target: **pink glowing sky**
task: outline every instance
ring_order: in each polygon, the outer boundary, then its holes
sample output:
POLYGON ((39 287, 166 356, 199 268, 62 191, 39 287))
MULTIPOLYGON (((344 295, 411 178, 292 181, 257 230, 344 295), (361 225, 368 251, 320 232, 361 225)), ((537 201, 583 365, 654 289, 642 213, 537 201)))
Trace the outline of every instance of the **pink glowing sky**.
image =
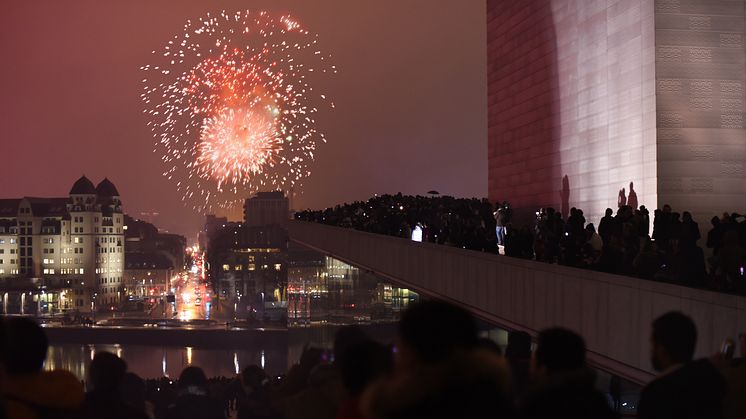
POLYGON ((4 5, 0 18, 0 113, 3 153, 0 198, 27 196, 65 196, 73 182, 84 172, 95 184, 107 175, 121 192, 126 212, 136 216, 151 209, 161 213, 155 224, 170 231, 195 237, 203 217, 183 204, 173 185, 160 175, 163 170, 141 108, 141 66, 149 62, 152 50, 157 50, 190 19, 221 10, 258 9, 294 15, 308 30, 318 33, 323 50, 330 53, 341 72, 322 87, 333 98, 337 108, 319 120, 319 127, 325 131, 330 143, 320 146, 302 193, 293 204, 296 209, 319 208, 383 193, 423 194, 431 189, 457 196, 485 196, 487 187, 485 6, 482 1, 445 0, 369 1, 330 0, 232 1, 33 1, 12 0, 4 5))

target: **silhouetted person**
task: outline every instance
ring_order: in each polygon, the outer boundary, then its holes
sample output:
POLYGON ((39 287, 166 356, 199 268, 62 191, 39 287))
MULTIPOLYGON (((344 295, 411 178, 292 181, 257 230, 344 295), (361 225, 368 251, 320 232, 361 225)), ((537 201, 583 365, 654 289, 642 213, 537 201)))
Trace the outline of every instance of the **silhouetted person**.
POLYGON ((551 328, 543 331, 539 334, 532 367, 535 384, 533 389, 524 402, 522 411, 524 419, 546 418, 600 419, 616 417, 603 395, 594 386, 595 374, 586 364, 586 348, 583 339, 574 332, 559 328, 551 328))
POLYGON ((263 369, 256 365, 252 365, 245 368, 242 372, 240 378, 244 394, 239 398, 238 407, 237 419, 268 419, 275 416, 271 405, 269 391, 266 386, 267 375, 263 369))
POLYGON ((649 238, 650 234, 650 217, 649 210, 642 204, 639 209, 640 213, 640 222, 638 226, 639 233, 640 237, 645 237, 649 238))
POLYGON ((724 235, 724 229, 720 221, 720 217, 714 216, 711 220, 712 229, 708 233, 706 246, 712 249, 713 255, 717 255, 723 245, 724 235))
POLYGON ((723 246, 717 256, 721 272, 724 277, 729 288, 735 288, 739 289, 743 287, 744 275, 744 267, 746 264, 746 249, 739 244, 739 237, 737 231, 727 231, 724 235, 723 246))
POLYGON ((89 384, 92 389, 86 395, 82 416, 87 419, 110 418, 147 418, 145 412, 125 403, 122 393, 122 387, 127 368, 125 361, 110 352, 97 352, 89 367, 89 384))
POLYGON ((497 204, 498 206, 497 210, 493 214, 495 219, 496 225, 496 229, 497 245, 505 245, 506 229, 508 225, 509 219, 508 209, 505 205, 497 204))
POLYGON ((331 363, 329 359, 321 359, 315 367, 310 371, 302 389, 291 397, 285 398, 279 406, 286 419, 310 419, 333 418, 340 406, 347 396, 337 362, 347 350, 369 340, 360 327, 355 325, 349 325, 341 328, 335 334, 333 353, 335 362, 331 363))
POLYGON ((76 377, 67 371, 42 371, 48 348, 48 342, 43 330, 32 319, 24 318, 5 317, 0 319, 0 361, 3 366, 4 376, 1 382, 4 404, 5 418, 40 418, 44 417, 67 418, 79 418, 79 410, 84 398, 82 385, 76 377))
POLYGON ((650 238, 646 238, 642 239, 642 245, 640 251, 633 261, 634 272, 641 277, 649 279, 653 279, 655 274, 657 273, 661 265, 660 258, 656 249, 650 238))
POLYGON ((178 381, 178 395, 175 403, 168 408, 167 419, 224 419, 224 415, 221 406, 212 399, 208 393, 207 384, 207 379, 202 369, 193 366, 189 366, 182 371, 178 381))
POLYGON ((343 382, 348 392, 348 396, 338 409, 335 419, 352 419, 365 418, 360 408, 360 397, 369 384, 381 377, 389 375, 393 369, 393 356, 391 348, 373 341, 367 341, 358 344, 342 353, 338 362, 343 382))
POLYGON ((633 182, 630 182, 629 187, 629 191, 627 200, 626 205, 632 208, 633 210, 638 208, 638 198, 636 192, 634 188, 633 182))
POLYGON ((723 402, 723 419, 741 419, 746 417, 746 397, 743 396, 746 394, 746 333, 741 333, 738 338, 739 357, 723 365, 722 370, 727 383, 727 390, 723 402))
POLYGON ((505 353, 505 356, 510 366, 512 381, 512 388, 514 396, 518 399, 523 398, 529 386, 530 378, 531 350, 531 337, 527 332, 521 331, 510 331, 508 334, 508 342, 505 353))
POLYGON ((688 211, 684 211, 682 215, 682 221, 680 226, 679 241, 680 244, 690 245, 694 245, 699 240, 700 236, 699 228, 698 224, 693 219, 691 215, 688 211))
POLYGON ((599 237, 600 235, 605 245, 609 242, 614 230, 613 226, 614 222, 613 210, 610 208, 605 209, 605 215, 600 221, 598 231, 599 237))
POLYGON ((146 399, 146 388, 144 380, 137 375, 131 372, 127 372, 124 376, 120 390, 122 399, 125 404, 139 412, 143 412, 150 419, 154 419, 154 408, 151 402, 146 399))
POLYGON ((652 326, 651 347, 651 359, 654 369, 662 374, 644 388, 640 396, 637 415, 641 419, 718 419, 722 417, 721 405, 725 392, 725 381, 721 374, 708 359, 692 361, 697 337, 696 327, 689 317, 679 312, 669 312, 655 319, 652 326))
POLYGON ((585 240, 591 247, 595 252, 600 252, 603 246, 603 241, 600 236, 600 235, 596 233, 593 223, 589 223, 585 229, 585 240))
POLYGON ((682 226, 681 215, 677 212, 671 212, 669 222, 669 226, 670 240, 678 242, 681 237, 682 233, 682 226))
POLYGON ((667 251, 669 246, 669 242, 672 238, 672 220, 671 207, 666 203, 661 210, 654 210, 653 233, 652 239, 653 238, 658 246, 659 249, 663 251, 667 251))
POLYGON ((680 282, 686 285, 702 287, 706 285, 706 268, 703 250, 694 243, 690 241, 683 241, 677 246, 674 258, 674 262, 678 277, 680 282))
POLYGON ((510 413, 510 403, 507 397, 508 376, 504 361, 492 351, 478 348, 477 326, 473 317, 463 309, 441 301, 426 301, 410 305, 402 316, 399 326, 399 341, 395 372, 391 378, 376 382, 365 393, 361 401, 362 410, 372 418, 403 419, 436 418, 489 418, 505 416, 510 413))

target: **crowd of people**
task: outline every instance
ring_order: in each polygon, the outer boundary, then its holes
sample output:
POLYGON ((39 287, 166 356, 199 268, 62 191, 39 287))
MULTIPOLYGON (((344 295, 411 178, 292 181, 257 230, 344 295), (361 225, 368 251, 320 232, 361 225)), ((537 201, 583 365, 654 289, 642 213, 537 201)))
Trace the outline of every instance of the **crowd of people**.
POLYGON ((428 197, 397 194, 376 196, 365 202, 359 201, 318 211, 308 210, 296 213, 296 219, 355 229, 368 232, 408 238, 412 238, 412 232, 419 227, 423 233, 422 240, 435 243, 477 250, 496 252, 497 248, 495 237, 495 222, 493 216, 494 207, 487 199, 465 199, 446 196, 436 196, 428 197))
MULTIPOLYGON (((480 337, 476 320, 466 310, 442 301, 430 300, 410 305, 400 319, 396 346, 378 343, 357 326, 345 326, 336 333, 332 356, 326 356, 322 349, 306 348, 299 361, 282 377, 270 378, 260 366, 250 365, 234 378, 208 379, 198 366, 187 366, 177 379, 144 380, 128 371, 126 361, 109 352, 97 352, 88 369, 88 377, 82 382, 67 371, 44 371, 47 343, 44 331, 29 318, 4 318, 0 327, 0 418, 165 418, 317 419, 548 418, 602 419, 618 417, 619 394, 599 392, 594 370, 587 365, 584 338, 571 330, 556 327, 542 330, 533 342, 528 332, 510 332, 505 351, 492 340, 480 337)), ((746 335, 740 335, 741 358, 734 358, 735 341, 714 357, 694 360, 697 331, 691 319, 680 312, 667 312, 653 321, 650 354, 653 367, 661 374, 641 391, 636 412, 641 419, 746 418, 746 335)))
POLYGON ((426 197, 397 194, 377 196, 365 202, 356 202, 318 211, 309 210, 296 213, 295 219, 408 238, 416 236, 418 240, 495 253, 502 247, 505 255, 570 266, 732 292, 746 293, 746 277, 743 272, 746 261, 746 221, 743 215, 729 212, 712 218, 709 233, 701 241, 699 225, 689 212, 676 212, 667 204, 651 213, 644 205, 639 208, 621 204, 615 212, 610 207, 596 224, 586 219, 582 209, 571 208, 566 215, 550 207, 537 211, 533 223, 514 223, 512 210, 506 201, 494 205, 485 199, 461 199, 445 196, 426 197), (708 249, 706 253, 700 244, 700 240, 708 249))

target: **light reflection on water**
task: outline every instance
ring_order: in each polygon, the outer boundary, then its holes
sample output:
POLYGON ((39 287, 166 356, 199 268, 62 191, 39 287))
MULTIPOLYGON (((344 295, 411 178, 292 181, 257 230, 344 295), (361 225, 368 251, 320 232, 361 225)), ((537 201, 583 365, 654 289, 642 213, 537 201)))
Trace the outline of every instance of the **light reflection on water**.
POLYGON ((107 345, 101 344, 54 344, 50 346, 45 369, 67 369, 84 381, 91 361, 97 352, 106 351, 116 354, 127 362, 129 370, 144 378, 177 377, 186 366, 193 365, 201 367, 208 377, 221 376, 232 377, 248 365, 259 365, 271 375, 278 375, 286 372, 288 367, 299 360, 305 346, 331 349, 335 332, 343 324, 360 324, 374 338, 385 343, 392 343, 395 332, 395 323, 407 305, 418 298, 417 294, 405 289, 395 287, 370 273, 361 271, 340 261, 318 254, 311 265, 303 267, 297 264, 288 271, 287 338, 287 346, 279 347, 268 342, 255 342, 251 349, 229 347, 217 349, 215 347, 142 345, 138 344, 107 345))
POLYGON ((287 354, 280 351, 213 349, 203 349, 191 347, 157 347, 141 345, 81 345, 68 344, 50 346, 45 366, 46 370, 61 369, 70 371, 80 379, 85 379, 91 361, 97 352, 107 351, 122 357, 128 364, 129 370, 144 378, 157 378, 163 376, 176 378, 185 367, 191 364, 201 367, 208 377, 219 376, 232 377, 245 367, 254 364, 264 366, 268 373, 276 375, 285 372, 288 364, 287 354))

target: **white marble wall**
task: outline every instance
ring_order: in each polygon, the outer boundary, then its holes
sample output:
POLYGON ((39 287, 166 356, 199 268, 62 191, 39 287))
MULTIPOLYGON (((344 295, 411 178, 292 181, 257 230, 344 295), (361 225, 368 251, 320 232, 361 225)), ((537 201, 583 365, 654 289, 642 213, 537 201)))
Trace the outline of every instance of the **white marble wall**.
POLYGON ((657 200, 655 89, 655 40, 653 0, 488 0, 488 137, 489 199, 509 200, 519 209, 528 207, 532 211, 541 206, 562 207, 563 177, 567 177, 569 189, 568 206, 582 207, 588 220, 597 224, 606 207, 616 208, 618 193, 623 188, 629 194, 629 184, 633 181, 639 203, 655 208, 657 200))

